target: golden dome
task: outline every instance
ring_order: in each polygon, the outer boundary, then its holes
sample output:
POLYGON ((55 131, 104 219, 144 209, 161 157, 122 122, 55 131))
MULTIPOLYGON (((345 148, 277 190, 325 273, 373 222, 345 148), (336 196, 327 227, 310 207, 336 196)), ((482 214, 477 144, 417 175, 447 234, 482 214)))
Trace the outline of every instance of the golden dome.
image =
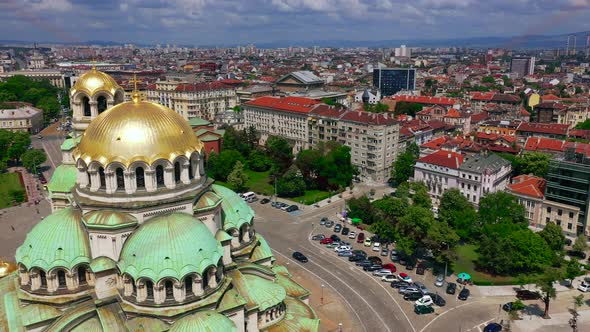
POLYGON ((96 70, 95 68, 81 75, 74 85, 70 91, 70 94, 73 96, 76 92, 81 91, 86 92, 90 96, 94 95, 96 92, 103 91, 109 92, 112 96, 117 91, 115 90, 122 89, 113 78, 109 75, 103 72, 96 70))
POLYGON ((1 260, 0 261, 0 278, 7 276, 7 275, 16 270, 16 266, 14 264, 1 260))
POLYGON ((196 136, 186 120, 174 111, 160 104, 144 101, 131 101, 116 105, 102 113, 92 121, 84 133, 79 145, 73 152, 75 160, 81 159, 88 165, 93 161, 97 161, 104 165, 114 162, 119 162, 127 167, 135 161, 143 161, 150 165, 158 159, 164 159, 172 161, 178 156, 183 155, 189 158, 193 152, 202 150, 203 144, 196 136))

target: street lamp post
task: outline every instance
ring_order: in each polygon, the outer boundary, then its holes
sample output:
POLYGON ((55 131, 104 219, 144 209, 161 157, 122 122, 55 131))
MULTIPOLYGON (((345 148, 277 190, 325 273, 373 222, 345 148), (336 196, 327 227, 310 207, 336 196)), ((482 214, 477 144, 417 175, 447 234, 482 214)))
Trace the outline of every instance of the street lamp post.
POLYGON ((339 332, 342 332, 342 325, 343 325, 341 322, 338 324, 339 328, 339 332))
POLYGON ((324 292, 323 294, 324 284, 321 284, 321 303, 323 306, 324 292))

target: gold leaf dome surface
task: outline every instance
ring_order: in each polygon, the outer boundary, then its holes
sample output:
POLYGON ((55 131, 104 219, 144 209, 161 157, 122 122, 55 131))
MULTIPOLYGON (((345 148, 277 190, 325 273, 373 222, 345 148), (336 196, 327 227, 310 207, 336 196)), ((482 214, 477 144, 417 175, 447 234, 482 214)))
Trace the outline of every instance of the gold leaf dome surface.
POLYGON ((122 89, 113 78, 109 75, 101 71, 99 71, 94 68, 93 69, 81 75, 74 85, 71 90, 71 95, 74 95, 76 92, 81 91, 86 92, 89 96, 93 96, 96 92, 103 91, 109 92, 113 96, 118 89, 122 89))
POLYGON ((196 136, 186 120, 174 111, 160 104, 144 101, 131 101, 119 104, 107 110, 91 121, 74 153, 75 160, 81 159, 88 165, 93 161, 97 161, 106 166, 112 162, 120 162, 126 167, 136 161, 142 161, 150 165, 155 161, 161 159, 172 161, 178 156, 183 155, 189 158, 193 152, 202 152, 203 144, 196 136))

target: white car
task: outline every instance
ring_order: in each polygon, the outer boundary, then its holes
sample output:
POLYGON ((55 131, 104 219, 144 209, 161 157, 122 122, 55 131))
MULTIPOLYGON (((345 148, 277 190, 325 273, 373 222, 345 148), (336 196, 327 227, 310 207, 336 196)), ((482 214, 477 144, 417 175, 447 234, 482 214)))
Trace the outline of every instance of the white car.
POLYGON ((382 270, 377 270, 373 272, 373 275, 376 276, 383 276, 392 274, 390 270, 386 269, 380 269, 382 270))
POLYGON ((349 239, 355 239, 356 237, 356 233, 353 231, 351 231, 348 236, 349 239))
POLYGON ((398 275, 398 279, 401 281, 411 284, 413 281, 411 277, 405 273, 404 274, 403 272, 398 275))
POLYGON ((386 282, 392 282, 398 280, 396 276, 392 274, 388 274, 381 277, 381 281, 386 282))
POLYGON ((335 248, 335 252, 347 251, 351 251, 352 250, 351 246, 343 245, 341 246, 339 246, 335 248))
POLYGON ((582 292, 586 292, 590 291, 590 284, 587 283, 583 281, 583 282, 576 288, 582 292))
POLYGON ((415 304, 418 305, 430 306, 434 304, 434 303, 432 299, 429 295, 426 295, 416 301, 415 304))
POLYGON ((381 251, 380 244, 379 242, 374 242, 373 244, 372 251, 379 252, 381 251))

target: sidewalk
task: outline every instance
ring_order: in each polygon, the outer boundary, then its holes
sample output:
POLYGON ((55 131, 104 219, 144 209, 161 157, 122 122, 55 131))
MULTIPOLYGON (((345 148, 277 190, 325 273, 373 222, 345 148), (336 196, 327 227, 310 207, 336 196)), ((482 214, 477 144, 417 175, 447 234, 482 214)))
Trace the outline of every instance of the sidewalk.
MULTIPOLYGON (((569 321, 572 316, 569 312, 561 312, 563 313, 550 314, 551 319, 544 319, 538 316, 526 316, 521 320, 514 321, 511 325, 512 331, 517 332, 550 331, 554 332, 563 331, 571 331, 572 329, 569 325, 569 321)), ((578 331, 588 331, 587 328, 590 323, 590 310, 586 310, 582 311, 578 311, 579 315, 578 320, 578 331)))
MULTIPOLYGON (((515 296, 515 289, 519 289, 521 285, 506 285, 504 286, 475 286, 479 292, 483 296, 489 297, 498 296, 515 296)), ((586 275, 575 278, 573 282, 574 288, 569 288, 566 286, 555 282, 555 288, 557 293, 570 291, 579 285, 586 275)), ((532 290, 536 289, 536 284, 527 284, 529 285, 524 285, 524 289, 528 289, 532 290)))
POLYGON ((9 172, 18 173, 22 175, 23 182, 25 186, 25 190, 27 197, 27 201, 26 206, 30 206, 35 205, 35 202, 39 202, 44 199, 43 195, 40 189, 40 184, 38 180, 27 170, 23 167, 12 167, 8 169, 9 172))

